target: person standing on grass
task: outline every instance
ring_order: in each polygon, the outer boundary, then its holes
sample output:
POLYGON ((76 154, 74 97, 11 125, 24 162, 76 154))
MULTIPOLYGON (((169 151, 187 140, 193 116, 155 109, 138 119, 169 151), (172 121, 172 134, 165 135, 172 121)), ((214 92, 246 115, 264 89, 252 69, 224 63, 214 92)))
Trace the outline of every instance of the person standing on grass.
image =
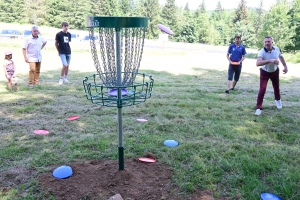
POLYGON ((228 61, 229 61, 228 75, 227 90, 224 92, 228 94, 230 90, 234 90, 237 83, 239 79, 241 72, 242 67, 242 63, 245 58, 246 52, 245 48, 242 44, 241 46, 241 36, 237 34, 234 39, 235 43, 230 45, 228 49, 227 56, 228 61), (232 83, 233 75, 234 76, 234 80, 232 83))
MULTIPOLYGON (((15 78, 16 72, 16 68, 12 59, 12 52, 10 51, 6 51, 5 54, 5 58, 3 64, 5 75, 8 81, 8 88, 11 93, 12 91, 12 83, 13 85, 12 79, 15 78)), ((14 83, 16 92, 18 90, 18 86, 17 83, 14 83)))
POLYGON ((255 115, 261 115, 262 111, 262 108, 263 100, 266 90, 268 81, 270 78, 273 86, 275 99, 275 103, 278 109, 282 109, 282 104, 281 99, 279 83, 279 63, 281 62, 284 67, 283 72, 285 75, 288 71, 288 68, 285 61, 284 57, 282 56, 279 48, 275 46, 273 46, 273 41, 272 37, 268 36, 264 38, 264 48, 261 49, 258 54, 256 63, 257 67, 261 66, 260 71, 260 86, 257 98, 256 110, 255 115))
POLYGON ((59 80, 59 84, 68 83, 69 83, 69 80, 67 79, 69 68, 71 57, 71 49, 69 43, 70 41, 71 43, 71 35, 68 31, 68 28, 69 26, 67 22, 62 22, 62 31, 61 31, 56 34, 55 41, 55 45, 62 62, 63 68, 62 66, 61 75, 59 80))
POLYGON ((34 88, 34 85, 39 83, 40 70, 41 66, 42 57, 41 50, 43 49, 47 42, 43 37, 39 36, 39 31, 38 26, 34 25, 31 30, 32 34, 24 39, 23 51, 23 55, 25 60, 25 62, 29 63, 30 70, 29 73, 29 88, 32 89, 34 88))

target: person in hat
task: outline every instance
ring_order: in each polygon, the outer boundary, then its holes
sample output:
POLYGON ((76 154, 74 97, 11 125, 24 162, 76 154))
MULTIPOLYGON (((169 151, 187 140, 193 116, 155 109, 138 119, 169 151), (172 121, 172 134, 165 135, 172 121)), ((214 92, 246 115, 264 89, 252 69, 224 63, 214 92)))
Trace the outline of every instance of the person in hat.
POLYGON ((236 33, 234 41, 235 43, 230 45, 228 49, 227 56, 227 58, 229 62, 228 73, 228 77, 227 88, 225 92, 226 92, 228 95, 230 90, 234 90, 237 83, 240 77, 242 67, 242 63, 245 58, 246 53, 246 49, 245 48, 241 43, 241 37, 238 33, 237 35, 236 33), (234 77, 234 81, 232 81, 233 79, 234 77))
MULTIPOLYGON (((8 81, 8 88, 11 93, 12 91, 13 78, 17 77, 16 76, 16 68, 12 59, 12 52, 10 51, 6 51, 5 54, 5 58, 3 64, 5 75, 8 81)), ((18 90, 18 86, 17 83, 14 83, 16 92, 18 90)))
POLYGON ((279 67, 280 62, 282 63, 283 67, 283 74, 286 74, 288 72, 288 68, 284 58, 281 53, 280 49, 276 46, 273 46, 273 41, 272 37, 268 36, 267 35, 264 39, 264 46, 258 53, 257 59, 256 63, 257 67, 260 67, 260 85, 257 100, 255 115, 261 115, 262 111, 262 106, 264 97, 269 79, 271 80, 274 92, 274 95, 275 103, 278 109, 282 109, 282 104, 281 99, 279 83, 279 76, 280 72, 279 67))
POLYGON ((62 22, 62 31, 61 31, 56 34, 55 41, 55 46, 61 59, 63 67, 62 66, 59 82, 59 84, 68 83, 69 83, 69 81, 67 77, 68 75, 69 68, 71 57, 71 49, 69 43, 70 41, 71 43, 71 35, 68 31, 68 28, 69 26, 67 22, 62 22))
POLYGON ((42 57, 41 50, 43 49, 47 42, 44 38, 39 35, 39 30, 38 26, 34 25, 31 30, 32 34, 24 39, 23 51, 23 55, 25 60, 25 62, 29 63, 29 69, 30 67, 29 74, 29 88, 32 89, 34 88, 34 85, 39 83, 40 70, 41 66, 42 57))

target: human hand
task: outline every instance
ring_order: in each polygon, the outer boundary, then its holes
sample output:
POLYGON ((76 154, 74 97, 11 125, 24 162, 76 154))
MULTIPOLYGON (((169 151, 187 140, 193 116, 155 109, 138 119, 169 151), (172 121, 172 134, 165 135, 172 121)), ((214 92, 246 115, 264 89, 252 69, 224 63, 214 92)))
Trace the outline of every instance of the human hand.
POLYGON ((29 63, 28 58, 26 56, 25 61, 27 63, 29 63))
POLYGON ((277 65, 279 64, 279 61, 276 59, 272 59, 271 58, 270 63, 273 63, 277 65))
POLYGON ((283 70, 283 74, 286 74, 288 71, 288 69, 286 65, 283 70))

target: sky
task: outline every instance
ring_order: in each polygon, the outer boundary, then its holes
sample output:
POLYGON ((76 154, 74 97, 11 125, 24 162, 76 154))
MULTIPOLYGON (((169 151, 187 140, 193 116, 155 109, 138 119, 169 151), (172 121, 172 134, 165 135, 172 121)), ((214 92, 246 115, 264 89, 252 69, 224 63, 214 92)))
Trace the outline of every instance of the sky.
MULTIPOLYGON (((241 1, 241 0, 204 0, 206 8, 206 10, 215 10, 216 7, 218 2, 219 1, 224 9, 236 9, 241 1)), ((175 2, 179 7, 183 7, 188 3, 190 9, 193 10, 197 9, 197 7, 201 4, 203 0, 175 0, 175 2)), ((276 2, 276 0, 263 0, 264 9, 267 10, 269 10, 271 6, 275 4, 276 2)), ((259 7, 261 0, 247 0, 247 7, 259 7)), ((165 4, 166 2, 166 0, 159 0, 160 4, 165 4)))

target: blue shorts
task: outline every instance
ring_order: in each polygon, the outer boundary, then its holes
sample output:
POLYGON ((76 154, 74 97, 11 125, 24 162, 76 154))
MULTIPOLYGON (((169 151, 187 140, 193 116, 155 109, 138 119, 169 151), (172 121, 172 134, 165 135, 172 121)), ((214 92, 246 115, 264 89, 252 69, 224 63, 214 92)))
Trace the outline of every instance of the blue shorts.
POLYGON ((241 73, 242 65, 243 64, 239 65, 233 65, 229 64, 228 73, 228 80, 231 81, 232 81, 234 75, 234 80, 237 82, 239 79, 241 73))
POLYGON ((71 55, 72 54, 59 54, 60 57, 62 62, 63 66, 69 66, 70 65, 71 55))

